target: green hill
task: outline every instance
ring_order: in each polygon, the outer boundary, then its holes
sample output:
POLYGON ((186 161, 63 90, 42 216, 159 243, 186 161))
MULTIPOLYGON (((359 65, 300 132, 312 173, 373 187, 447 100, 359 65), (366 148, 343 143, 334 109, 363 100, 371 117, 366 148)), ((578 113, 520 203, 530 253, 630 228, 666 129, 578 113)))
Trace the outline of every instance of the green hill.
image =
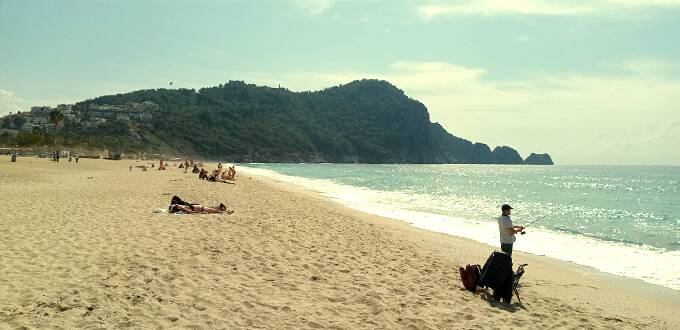
POLYGON ((286 89, 257 86, 237 81, 231 81, 223 85, 198 90, 178 89, 142 90, 124 94, 104 96, 74 104, 74 109, 83 120, 80 124, 66 123, 62 133, 66 144, 93 147, 105 147, 122 152, 149 151, 240 161, 265 162, 320 162, 407 163, 515 163, 523 161, 512 148, 503 147, 501 152, 493 151, 485 144, 471 142, 451 135, 439 124, 430 122, 428 111, 422 103, 408 97, 400 90, 386 81, 362 80, 314 92, 292 92, 286 89), (151 101, 155 106, 149 120, 109 120, 94 127, 83 124, 92 118, 93 108, 106 105, 119 106, 151 101))

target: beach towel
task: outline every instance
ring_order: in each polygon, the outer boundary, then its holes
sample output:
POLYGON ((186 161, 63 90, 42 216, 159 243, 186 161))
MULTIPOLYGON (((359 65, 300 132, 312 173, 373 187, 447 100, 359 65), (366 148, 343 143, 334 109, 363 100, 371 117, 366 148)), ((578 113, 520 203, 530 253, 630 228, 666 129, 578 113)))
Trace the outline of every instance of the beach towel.
MULTIPOLYGON (((166 214, 170 213, 168 209, 166 208, 157 208, 153 210, 152 213, 157 214, 162 213, 166 214)), ((171 214, 178 215, 185 215, 190 213, 185 213, 181 211, 177 212, 171 214)))

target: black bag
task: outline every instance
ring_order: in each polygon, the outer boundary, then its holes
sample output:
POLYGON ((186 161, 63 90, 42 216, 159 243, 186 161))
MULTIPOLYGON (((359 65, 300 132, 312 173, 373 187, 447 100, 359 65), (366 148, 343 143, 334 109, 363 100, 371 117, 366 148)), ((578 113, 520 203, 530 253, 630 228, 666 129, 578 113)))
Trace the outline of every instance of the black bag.
POLYGON ((507 303, 511 302, 513 290, 513 280, 512 259, 508 254, 501 252, 493 252, 489 257, 482 268, 478 284, 479 286, 493 288, 493 297, 499 302, 501 298, 507 303))

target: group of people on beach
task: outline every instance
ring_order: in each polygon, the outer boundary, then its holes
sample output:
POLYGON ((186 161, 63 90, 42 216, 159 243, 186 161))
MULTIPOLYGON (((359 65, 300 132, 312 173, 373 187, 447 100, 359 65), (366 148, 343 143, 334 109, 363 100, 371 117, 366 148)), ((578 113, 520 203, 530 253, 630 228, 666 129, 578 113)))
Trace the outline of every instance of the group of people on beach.
MULTIPOLYGON (((61 154, 58 152, 53 152, 52 155, 51 160, 55 162, 59 162, 61 157, 61 154)), ((75 162, 78 163, 80 157, 78 153, 76 153, 74 158, 69 152, 68 159, 68 161, 71 162, 75 158, 75 162)))
POLYGON ((202 168, 200 169, 195 166, 192 172, 199 174, 199 179, 215 182, 234 184, 236 173, 235 166, 233 165, 228 167, 226 172, 222 163, 219 163, 216 169, 209 173, 208 170, 202 168))
POLYGON ((184 168, 184 173, 187 173, 189 168, 192 167, 194 167, 194 169, 198 168, 198 166, 199 164, 194 161, 191 157, 185 158, 185 160, 181 165, 180 163, 179 168, 184 168))
MULTIPOLYGON (((198 175, 199 179, 216 182, 235 184, 236 174, 235 165, 229 166, 225 169, 223 164, 219 163, 216 169, 209 171, 203 168, 203 163, 197 162, 190 158, 186 158, 184 162, 179 164, 178 168, 184 168, 184 173, 188 173, 189 169, 192 168, 191 172, 198 175)), ((167 170, 170 165, 162 159, 159 162, 158 170, 167 170)), ((135 166, 143 171, 148 171, 149 166, 145 165, 139 165, 135 166)), ((151 163, 150 168, 154 168, 156 163, 151 163)), ((130 171, 132 171, 133 166, 130 166, 130 171)))

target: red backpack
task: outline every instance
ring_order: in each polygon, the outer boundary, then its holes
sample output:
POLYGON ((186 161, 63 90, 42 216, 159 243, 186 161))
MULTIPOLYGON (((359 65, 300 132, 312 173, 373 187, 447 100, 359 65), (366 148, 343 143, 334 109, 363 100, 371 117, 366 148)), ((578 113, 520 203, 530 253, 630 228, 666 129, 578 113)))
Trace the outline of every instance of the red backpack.
POLYGON ((464 267, 459 267, 459 271, 461 279, 465 288, 468 290, 473 292, 476 291, 477 284, 480 276, 480 269, 481 269, 480 265, 471 265, 469 264, 464 267))

